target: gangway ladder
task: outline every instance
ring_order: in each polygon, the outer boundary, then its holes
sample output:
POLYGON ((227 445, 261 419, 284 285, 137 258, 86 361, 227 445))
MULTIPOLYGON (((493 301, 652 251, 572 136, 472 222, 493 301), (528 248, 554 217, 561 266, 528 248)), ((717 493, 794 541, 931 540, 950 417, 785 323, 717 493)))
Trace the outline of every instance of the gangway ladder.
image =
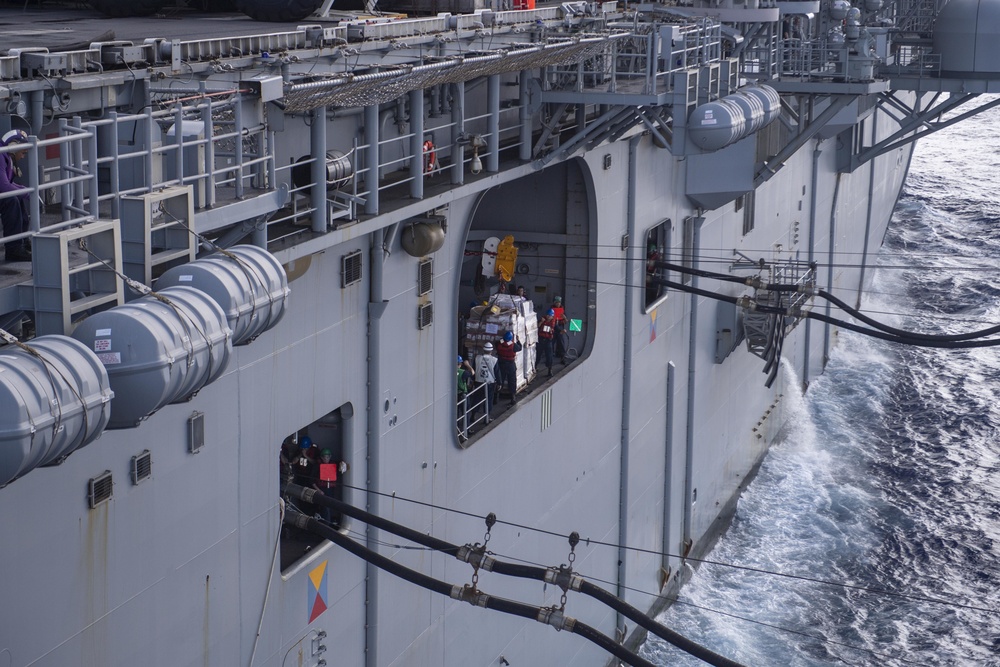
POLYGON ((40 233, 33 237, 33 265, 35 274, 33 292, 36 331, 37 335, 55 334, 70 335, 74 326, 74 322, 93 309, 106 309, 124 303, 124 286, 117 273, 121 273, 121 240, 118 220, 95 220, 83 226, 50 233, 40 233))
MULTIPOLYGON (((193 190, 190 185, 169 187, 156 191, 136 196, 123 196, 120 203, 122 239, 123 271, 130 278, 151 287, 152 281, 168 268, 196 260, 197 239, 194 233, 194 205, 193 190)), ((130 292, 126 295, 129 301, 142 296, 130 292)))

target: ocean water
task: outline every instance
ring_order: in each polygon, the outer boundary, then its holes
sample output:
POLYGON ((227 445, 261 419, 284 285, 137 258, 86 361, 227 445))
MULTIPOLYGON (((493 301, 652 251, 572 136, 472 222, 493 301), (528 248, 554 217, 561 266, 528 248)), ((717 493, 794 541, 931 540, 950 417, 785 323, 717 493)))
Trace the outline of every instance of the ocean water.
MULTIPOLYGON (((660 620, 697 641, 748 666, 905 665, 1000 666, 1000 348, 949 350, 907 347, 846 332, 823 375, 795 403, 791 437, 771 451, 739 505, 733 525, 708 558, 802 578, 780 577, 705 563, 660 620), (850 584, 849 588, 809 580, 850 584)), ((1000 112, 991 111, 925 139, 918 145, 907 184, 879 258, 871 293, 862 304, 867 314, 902 328, 930 333, 971 331, 1000 323, 1000 160, 993 129, 1000 126, 1000 112)), ((661 666, 705 664, 654 638, 643 647, 643 654, 661 666)))

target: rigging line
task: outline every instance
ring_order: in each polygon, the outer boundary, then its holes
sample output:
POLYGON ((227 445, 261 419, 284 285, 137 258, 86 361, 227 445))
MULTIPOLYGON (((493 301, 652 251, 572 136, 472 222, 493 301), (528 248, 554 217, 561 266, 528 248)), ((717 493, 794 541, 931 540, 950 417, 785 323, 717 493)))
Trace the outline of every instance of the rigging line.
MULTIPOLYGON (((912 293, 894 292, 890 292, 879 290, 865 289, 865 296, 881 296, 897 298, 911 299, 915 298, 912 293)), ((850 287, 834 286, 827 286, 826 289, 831 292, 846 292, 853 296, 856 292, 856 289, 850 287)), ((971 295, 980 296, 978 293, 972 292, 971 295)), ((941 317, 946 317, 942 313, 941 317)))
MULTIPOLYGON (((261 635, 266 611, 273 580, 273 572, 280 548, 281 538, 281 530, 279 528, 276 538, 269 569, 267 582, 260 617, 253 644, 251 655, 249 661, 249 667, 253 666, 261 635)), ((282 522, 286 509, 285 503, 279 500, 279 527, 282 522)))
POLYGON ((636 667, 656 667, 653 663, 627 649, 590 626, 563 614, 561 610, 554 608, 543 608, 486 594, 471 586, 460 586, 441 581, 397 563, 363 546, 336 530, 300 513, 287 512, 285 522, 328 539, 344 549, 383 570, 432 592, 481 607, 540 622, 560 630, 564 630, 580 635, 618 658, 636 667))
MULTIPOLYGON (((891 251, 882 249, 877 253, 877 257, 900 257, 904 258, 917 257, 953 259, 988 259, 978 255, 966 255, 942 252, 898 251, 891 251)), ((621 244, 558 243, 546 243, 541 245, 557 245, 570 248, 606 248, 618 251, 622 249, 621 244)), ((863 252, 840 250, 830 251, 816 248, 813 254, 827 256, 836 255, 863 256, 863 252)), ((741 247, 740 251, 746 254, 759 254, 770 255, 775 252, 775 248, 749 248, 741 247)), ((734 247, 700 247, 699 250, 710 252, 732 252, 734 247)), ((647 250, 647 245, 629 247, 641 252, 647 250)), ((668 252, 681 249, 671 247, 664 250, 668 252)), ((534 246, 537 242, 523 242, 534 246)), ((470 241, 466 243, 475 245, 476 241, 470 241)))
MULTIPOLYGON (((858 309, 864 312, 905 317, 924 318, 971 324, 991 324, 989 320, 952 317, 945 315, 930 313, 907 313, 866 309, 858 309)), ((563 282, 585 285, 626 286, 623 281, 603 281, 580 278, 565 277, 563 282)), ((899 297, 909 297, 910 295, 885 292, 872 292, 866 290, 866 294, 874 294, 899 297)), ((542 274, 535 273, 523 274, 532 277, 542 277, 542 274)), ((843 291, 855 291, 848 288, 834 288, 843 291)), ((633 285, 634 288, 642 288, 644 285, 633 285)), ((725 281, 735 283, 737 281, 725 281)))
MULTIPOLYGON (((675 597, 671 603, 690 607, 772 629, 817 640, 825 644, 832 644, 871 654, 884 659, 898 660, 912 664, 921 665, 927 664, 879 652, 869 648, 835 640, 811 633, 757 620, 752 618, 702 605, 675 597)), ((658 594, 625 585, 625 589, 655 598, 663 597, 658 594)), ((587 577, 593 580, 612 585, 612 582, 595 577, 587 577)))
MULTIPOLYGON (((946 253, 896 252, 881 251, 874 256, 879 260, 894 259, 919 259, 960 260, 989 262, 990 258, 979 255, 958 255, 946 253)), ((734 253, 734 248, 699 248, 700 256, 722 262, 736 262, 739 256, 734 253)), ((751 248, 738 248, 743 255, 759 255, 765 257, 773 257, 775 253, 793 255, 798 254, 798 249, 788 249, 776 250, 772 248, 755 249, 751 248)), ((606 249, 625 254, 625 250, 618 244, 612 244, 592 246, 587 244, 567 244, 545 243, 546 246, 563 248, 606 249)), ((519 253, 529 254, 533 257, 566 257, 570 259, 583 259, 590 256, 561 253, 544 255, 535 253, 523 244, 516 247, 519 253)), ((824 257, 842 256, 846 259, 853 256, 863 257, 864 253, 845 250, 832 251, 815 248, 813 254, 824 257)), ((676 255, 687 255, 682 245, 662 249, 665 254, 676 255)), ((647 247, 631 246, 632 249, 642 253, 646 251, 647 247)), ((483 254, 483 250, 465 250, 469 254, 483 254)), ((477 245, 473 240, 468 244, 477 245)), ((626 259, 623 255, 618 259, 626 259)), ((805 260, 795 260, 804 263, 805 260)))
MULTIPOLYGON (((838 318, 829 317, 809 310, 800 312, 800 317, 819 321, 872 337, 892 342, 920 347, 955 349, 967 349, 1000 346, 1000 339, 970 340, 952 340, 937 338, 917 337, 913 335, 901 336, 870 328, 866 328, 838 318)), ((739 298, 694 288, 668 280, 655 279, 654 283, 679 291, 698 295, 730 303, 739 303, 739 298)), ((768 306, 757 304, 754 312, 786 316, 790 316, 788 307, 768 306)))
MULTIPOLYGON (((897 659, 893 656, 877 652, 868 648, 830 639, 803 631, 761 621, 751 618, 701 605, 675 597, 671 599, 655 593, 624 584, 624 589, 654 598, 662 598, 670 600, 670 604, 677 604, 695 608, 703 611, 744 621, 753 624, 817 640, 823 643, 828 643, 843 646, 851 649, 869 653, 876 656, 888 659, 897 659)), ((514 556, 492 552, 489 552, 508 560, 517 561, 542 567, 537 563, 514 556)), ((612 586, 616 583, 588 574, 587 579, 612 586)), ((913 662, 903 658, 897 658, 907 662, 913 662)))
MULTIPOLYGON (((471 564, 477 573, 480 569, 504 575, 537 580, 557 584, 565 593, 571 589, 593 598, 620 613, 650 632, 691 655, 716 667, 744 667, 738 663, 718 654, 657 622, 648 615, 609 592, 581 578, 570 569, 547 567, 529 568, 499 561, 487 556, 485 545, 459 546, 394 522, 308 488, 293 484, 286 484, 283 489, 285 494, 298 498, 308 503, 318 503, 378 528, 452 556, 458 560, 471 564)), ((569 540, 574 549, 580 537, 574 534, 569 540)), ((487 526, 492 527, 491 518, 487 518, 487 526)))
MULTIPOLYGON (((994 615, 1000 615, 1000 610, 925 596, 916 595, 846 583, 769 570, 752 566, 740 565, 703 558, 699 558, 627 545, 623 545, 626 550, 658 556, 676 558, 680 560, 701 563, 761 574, 859 591, 860 592, 934 603, 952 607, 984 612, 994 615)), ((361 487, 343 484, 344 488, 367 492, 382 496, 480 520, 485 520, 486 516, 405 497, 394 493, 375 492, 361 487)), ((496 523, 567 540, 569 535, 497 518, 496 523)), ((622 545, 589 538, 581 538, 588 546, 595 545, 618 549, 622 545)))
MULTIPOLYGON (((731 282, 744 284, 756 287, 754 283, 755 278, 751 276, 739 276, 732 273, 722 273, 692 268, 683 264, 677 264, 661 260, 657 260, 655 263, 656 268, 682 273, 691 274, 727 282, 731 282)), ((771 284, 780 286, 779 282, 771 284)), ((807 265, 804 263, 799 263, 803 266, 807 265)), ((839 289, 844 290, 847 288, 840 288, 839 289)))
MULTIPOLYGON (((897 250, 879 250, 876 257, 918 257, 952 259, 977 259, 986 261, 990 259, 981 255, 967 255, 945 252, 929 252, 897 250)), ((860 251, 836 250, 832 251, 815 248, 815 254, 825 256, 861 256, 865 254, 860 251)), ((740 251, 746 254, 760 254, 771 255, 776 251, 773 247, 757 248, 739 247, 740 251)), ((732 247, 704 247, 699 249, 706 252, 719 252, 730 253, 735 249, 732 247)), ((614 244, 609 244, 603 247, 619 248, 621 246, 614 244)), ((779 252, 794 252, 787 248, 779 252)))
MULTIPOLYGON (((877 253, 876 258, 897 258, 956 259, 989 261, 990 258, 979 255, 968 255, 944 252, 896 251, 882 249, 877 253)), ((533 242, 527 241, 516 247, 522 252, 531 252, 530 248, 538 246, 556 246, 565 248, 608 249, 619 251, 624 255, 628 247, 641 253, 647 250, 648 245, 631 245, 623 248, 621 244, 561 243, 553 242, 533 242)), ((705 253, 728 253, 723 256, 708 254, 706 256, 728 261, 735 260, 737 256, 733 253, 738 248, 732 247, 700 247, 699 250, 705 253)), ((771 257, 775 252, 784 253, 797 253, 797 249, 754 248, 740 247, 739 251, 744 254, 755 254, 771 257)), ((837 250, 831 251, 816 248, 813 255, 826 256, 865 256, 864 252, 858 251, 837 250)), ((667 253, 683 254, 684 250, 680 245, 662 249, 667 253)), ((478 241, 467 241, 466 246, 474 246, 476 250, 466 251, 472 253, 481 253, 478 241)))
MULTIPOLYGON (((435 550, 430 547, 422 546, 397 544, 381 540, 373 541, 378 545, 401 550, 423 551, 428 552, 435 550)), ((344 532, 356 539, 365 539, 366 534, 356 530, 340 528, 344 532)), ((324 520, 323 522, 335 529, 339 529, 336 526, 324 520)))
MULTIPOLYGON (((1000 339, 970 340, 950 340, 903 337, 881 331, 860 326, 838 318, 829 317, 812 311, 808 311, 801 314, 805 318, 819 321, 882 340, 919 347, 951 349, 968 349, 1000 346, 1000 339)), ((769 308, 759 308, 759 312, 769 312, 769 308)), ((782 311, 786 309, 776 309, 782 311)))
MULTIPOLYGON (((928 334, 903 330, 883 323, 868 316, 823 289, 818 289, 816 295, 828 301, 855 318, 876 329, 894 336, 911 340, 925 341, 929 344, 936 342, 950 342, 967 341, 1000 333, 1000 324, 976 331, 957 334, 928 334)), ((696 269, 657 260, 656 267, 690 275, 695 275, 712 279, 757 287, 753 278, 743 278, 696 269)), ((760 288, 776 291, 800 291, 796 285, 770 284, 760 288)), ((645 282, 655 284, 665 284, 669 287, 671 282, 657 277, 645 282)), ((694 292, 690 285, 679 289, 692 293, 699 293, 703 296, 711 296, 707 293, 694 292)), ((732 303, 731 297, 718 298, 732 303)))
POLYGON ((923 271, 956 272, 985 272, 1000 273, 1000 268, 993 266, 951 266, 927 264, 883 264, 879 263, 869 264, 832 263, 816 262, 816 267, 829 268, 848 268, 852 269, 867 268, 878 270, 923 271))
MULTIPOLYGON (((912 270, 950 272, 1000 272, 1000 266, 952 266, 929 264, 899 264, 827 262, 816 261, 811 263, 818 268, 836 268, 888 270, 912 270)), ((645 262, 648 258, 641 257, 633 258, 589 255, 541 254, 532 253, 530 257, 534 259, 582 260, 606 262, 645 262)), ((734 257, 714 257, 710 255, 696 255, 700 263, 732 265, 738 260, 734 257)), ((786 265, 790 263, 805 266, 811 264, 803 260, 774 258, 767 260, 764 268, 774 265, 786 265)), ((689 258, 692 254, 679 250, 666 253, 668 257, 689 258)), ((465 251, 466 256, 483 255, 484 251, 465 251)), ((753 267, 747 266, 740 268, 750 269, 753 267)))
MULTIPOLYGON (((258 296, 256 286, 265 286, 268 282, 262 272, 245 260, 227 249, 220 246, 210 239, 194 230, 180 218, 172 214, 164 204, 160 201, 159 210, 172 221, 187 231, 198 240, 208 244, 217 252, 234 262, 243 274, 247 281, 246 285, 240 285, 252 296, 250 313, 246 316, 252 321, 255 317, 258 305, 258 296)), ((271 298, 269 305, 273 305, 275 299, 271 298)), ((270 214, 262 217, 269 218, 270 214)))
POLYGON ((975 331, 958 334, 926 334, 906 331, 887 325, 867 316, 858 309, 852 307, 840 299, 821 289, 817 293, 821 298, 825 299, 859 320, 882 331, 898 336, 903 336, 914 339, 930 341, 962 341, 985 337, 1000 332, 1000 325, 996 325, 975 331))
MULTIPOLYGON (((981 319, 962 318, 939 314, 923 312, 917 313, 907 313, 896 311, 892 311, 876 310, 868 308, 860 309, 866 313, 899 317, 904 318, 939 320, 964 324, 973 324, 978 325, 991 323, 990 321, 981 319)), ((896 295, 895 296, 905 297, 909 295, 896 295)), ((884 294, 887 296, 894 296, 890 294, 884 294)))
MULTIPOLYGON (((991 320, 953 317, 947 315, 923 312, 915 313, 908 313, 892 311, 884 311, 865 308, 858 310, 869 313, 903 317, 922 318, 975 325, 992 324, 991 320)), ((584 278, 577 278, 565 277, 563 282, 586 285, 600 285, 625 287, 623 281, 616 282, 608 281, 589 280, 584 278)), ((874 292, 866 290, 866 294, 873 294, 903 298, 907 298, 911 295, 885 292, 874 292)), ((854 290, 847 288, 835 288, 841 291, 847 291, 853 294, 854 290)), ((542 277, 542 274, 530 273, 525 275, 532 277, 542 277)), ((642 287, 640 284, 632 287, 642 287)))
MULTIPOLYGON (((977 331, 955 334, 928 334, 900 329, 893 327, 867 316, 860 310, 852 307, 823 289, 818 289, 816 295, 828 301, 856 319, 874 328, 897 337, 901 341, 924 341, 929 345, 935 342, 950 342, 965 341, 1000 333, 1000 325, 994 325, 977 331)), ((743 278, 694 269, 666 262, 656 262, 657 267, 661 269, 700 276, 716 280, 746 285, 757 288, 753 278, 743 278)), ((657 277, 646 280, 647 284, 659 284, 692 293, 692 288, 657 277)), ((775 284, 759 285, 760 289, 784 292, 792 292, 801 291, 797 285, 775 284)), ((698 292, 703 296, 731 302, 731 297, 720 295, 714 298, 708 292, 698 292)), ((778 312, 773 308, 757 308, 761 312, 778 312)), ((980 341, 984 347, 988 345, 987 341, 980 341)), ((804 317, 812 317, 807 313, 804 317)))

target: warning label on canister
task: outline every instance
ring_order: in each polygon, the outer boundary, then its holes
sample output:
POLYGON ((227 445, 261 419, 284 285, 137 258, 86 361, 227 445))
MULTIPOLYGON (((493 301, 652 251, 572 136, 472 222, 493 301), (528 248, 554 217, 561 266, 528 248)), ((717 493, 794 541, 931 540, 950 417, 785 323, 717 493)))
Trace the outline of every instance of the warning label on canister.
POLYGON ((100 361, 105 365, 113 365, 121 363, 121 356, 119 352, 104 352, 97 355, 100 361))

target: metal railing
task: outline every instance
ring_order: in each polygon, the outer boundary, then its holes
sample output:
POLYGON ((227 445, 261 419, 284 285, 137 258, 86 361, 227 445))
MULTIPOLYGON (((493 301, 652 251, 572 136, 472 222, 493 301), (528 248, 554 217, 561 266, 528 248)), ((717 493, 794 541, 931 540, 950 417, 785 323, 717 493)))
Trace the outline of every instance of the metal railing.
POLYGON ((786 39, 781 41, 779 54, 780 58, 780 73, 783 78, 796 77, 805 80, 832 80, 837 81, 857 79, 862 80, 872 78, 858 75, 868 65, 874 66, 875 59, 871 56, 863 56, 851 53, 846 43, 842 41, 819 40, 807 41, 795 39, 786 39))
MULTIPOLYGON (((57 206, 59 221, 43 226, 48 233, 104 217, 119 218, 120 196, 146 193, 173 184, 195 186, 197 209, 216 206, 220 189, 229 189, 234 199, 243 198, 249 190, 265 190, 275 186, 273 136, 261 122, 247 127, 242 116, 240 91, 227 91, 224 100, 212 93, 156 110, 149 106, 140 114, 120 114, 111 110, 104 119, 84 121, 80 116, 59 119, 57 136, 43 139, 29 135, 28 143, 0 148, 0 153, 26 152, 26 165, 21 164, 22 182, 28 192, 29 232, 4 238, 3 243, 31 236, 42 229, 42 214, 57 206)), ((20 196, 24 193, 4 193, 0 198, 20 196)))
POLYGON ((884 76, 893 77, 903 77, 921 79, 940 79, 941 67, 941 54, 929 53, 928 47, 923 46, 901 45, 893 63, 880 66, 878 71, 884 76))
POLYGON ((457 418, 456 423, 456 432, 461 442, 467 441, 474 430, 489 423, 492 419, 493 406, 496 400, 496 396, 488 397, 487 393, 491 388, 496 392, 497 383, 480 383, 470 391, 464 394, 459 393, 456 409, 457 418))
POLYGON ((681 23, 617 24, 613 27, 624 31, 608 38, 601 52, 593 57, 567 65, 557 65, 547 68, 547 86, 552 90, 563 90, 656 95, 671 92, 674 73, 701 67, 722 60, 721 24, 712 19, 700 18, 681 23))

